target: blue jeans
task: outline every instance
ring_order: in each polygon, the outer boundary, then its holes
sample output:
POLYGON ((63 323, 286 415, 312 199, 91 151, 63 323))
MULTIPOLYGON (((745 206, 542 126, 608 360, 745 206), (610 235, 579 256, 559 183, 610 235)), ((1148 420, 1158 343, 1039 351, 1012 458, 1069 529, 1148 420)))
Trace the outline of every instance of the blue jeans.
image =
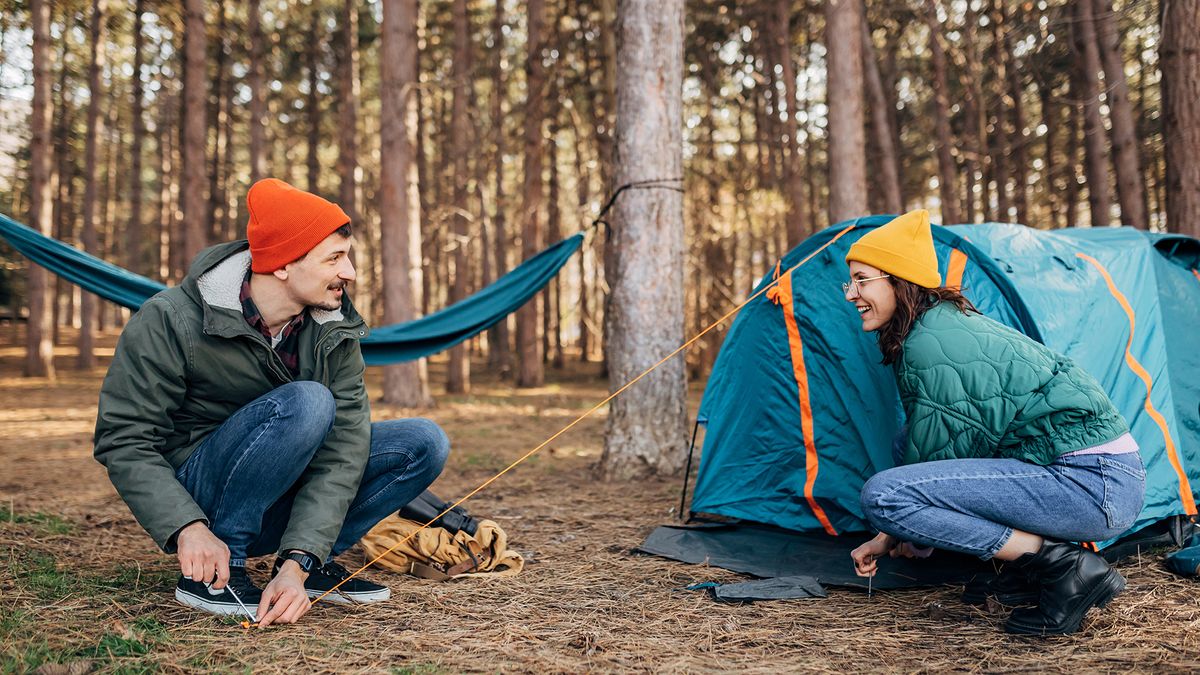
POLYGON ((1002 548, 1016 529, 1059 541, 1100 541, 1117 537, 1132 525, 1144 504, 1145 472, 1138 452, 1120 454, 1091 454, 1060 457, 1054 464, 1043 466, 1013 459, 961 459, 927 462, 887 469, 872 477, 863 487, 860 500, 867 520, 878 530, 915 544, 972 554, 987 560, 1002 548))
MULTIPOLYGON (((208 517, 211 531, 230 548, 231 564, 244 564, 246 558, 276 552, 287 524, 300 479, 334 423, 335 400, 327 388, 316 382, 298 381, 282 385, 239 409, 218 429, 206 437, 175 474, 208 517)), ((449 440, 440 427, 429 419, 413 418, 372 423, 370 457, 331 554, 337 555, 351 547, 380 520, 392 514, 421 494, 441 473, 449 452, 449 440)))

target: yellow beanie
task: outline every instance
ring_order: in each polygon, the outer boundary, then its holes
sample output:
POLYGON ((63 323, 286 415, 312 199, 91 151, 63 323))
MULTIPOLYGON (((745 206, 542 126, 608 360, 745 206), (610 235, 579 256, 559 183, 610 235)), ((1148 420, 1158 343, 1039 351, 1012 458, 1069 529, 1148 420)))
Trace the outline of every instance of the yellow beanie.
POLYGON ((856 261, 873 266, 886 273, 926 288, 934 288, 942 286, 934 247, 928 210, 920 209, 904 214, 869 232, 852 245, 845 258, 846 262, 856 261))

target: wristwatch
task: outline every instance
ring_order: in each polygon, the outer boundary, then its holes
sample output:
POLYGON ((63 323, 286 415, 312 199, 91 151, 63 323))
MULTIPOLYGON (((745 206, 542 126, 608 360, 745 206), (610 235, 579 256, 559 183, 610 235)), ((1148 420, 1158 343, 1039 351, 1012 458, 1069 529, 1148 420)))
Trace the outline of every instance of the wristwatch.
POLYGON ((317 557, 302 550, 292 550, 282 557, 283 561, 290 560, 297 562, 303 573, 308 574, 315 568, 320 567, 320 562, 317 557))

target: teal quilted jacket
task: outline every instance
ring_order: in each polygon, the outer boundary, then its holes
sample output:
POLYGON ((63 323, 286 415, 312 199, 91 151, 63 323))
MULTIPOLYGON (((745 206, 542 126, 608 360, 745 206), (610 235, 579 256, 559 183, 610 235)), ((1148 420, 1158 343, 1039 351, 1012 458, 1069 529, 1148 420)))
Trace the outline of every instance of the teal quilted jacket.
POLYGON ((1013 458, 1047 466, 1060 455, 1113 440, 1128 431, 1128 425, 1095 379, 1066 357, 983 315, 959 312, 952 304, 942 303, 928 310, 915 324, 903 345, 903 355, 894 368, 909 428, 903 463, 962 458, 1013 458))

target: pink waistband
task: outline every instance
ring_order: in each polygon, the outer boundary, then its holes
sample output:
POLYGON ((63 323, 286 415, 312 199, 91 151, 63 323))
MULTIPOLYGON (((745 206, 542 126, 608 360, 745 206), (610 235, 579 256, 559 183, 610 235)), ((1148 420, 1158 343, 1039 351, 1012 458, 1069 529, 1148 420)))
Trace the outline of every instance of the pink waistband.
POLYGON ((1061 456, 1068 456, 1092 454, 1122 454, 1139 451, 1139 447, 1131 435, 1127 432, 1117 438, 1102 444, 1066 453, 1061 456))

